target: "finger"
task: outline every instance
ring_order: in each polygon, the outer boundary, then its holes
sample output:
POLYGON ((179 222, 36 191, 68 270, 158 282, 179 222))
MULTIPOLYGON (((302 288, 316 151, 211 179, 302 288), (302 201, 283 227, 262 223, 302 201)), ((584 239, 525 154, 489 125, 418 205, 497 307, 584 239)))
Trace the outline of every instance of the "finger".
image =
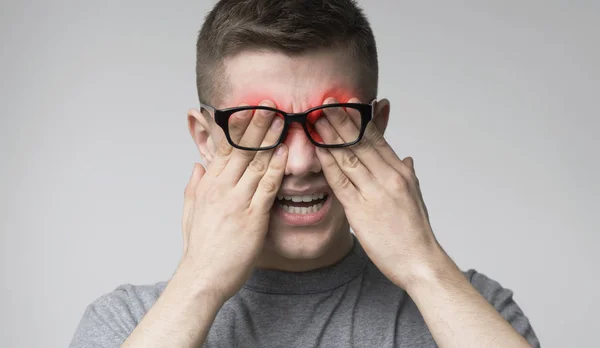
POLYGON ((223 135, 217 145, 216 150, 211 162, 208 165, 206 169, 206 174, 212 177, 218 177, 223 171, 227 165, 230 157, 232 153, 233 147, 229 143, 227 139, 223 133, 223 135))
POLYGON ((193 214, 195 204, 196 190, 201 180, 205 173, 205 169, 201 164, 195 163, 194 165, 192 174, 184 191, 184 205, 183 209, 182 224, 183 242, 184 254, 187 250, 187 242, 188 238, 189 228, 193 214))
MULTIPOLYGON (((257 110, 252 117, 248 125, 243 134, 237 143, 241 146, 253 148, 264 147, 275 144, 281 135, 284 124, 284 120, 273 111, 269 110, 257 110)), ((237 183, 245 172, 250 162, 254 160, 257 155, 260 159, 257 164, 264 163, 268 156, 261 151, 243 150, 235 149, 224 172, 228 176, 232 182, 237 183)), ((274 107, 273 103, 267 101, 260 104, 265 106, 274 107)))
POLYGON ((409 185, 412 185, 418 194, 421 199, 422 200, 423 200, 420 186, 420 182, 416 174, 414 167, 414 159, 411 157, 407 157, 401 161, 406 165, 407 169, 407 176, 409 185))
MULTIPOLYGON (((237 112, 230 116, 228 123, 228 129, 230 137, 234 143, 239 144, 240 140, 243 136, 252 119, 253 114, 253 110, 246 110, 237 112)), ((247 104, 240 104, 239 107, 247 106, 247 104)))
MULTIPOLYGON (((273 154, 276 150, 272 149, 268 150, 259 151, 255 154, 253 159, 248 163, 243 174, 236 184, 236 186, 244 188, 243 190, 247 195, 252 196, 258 185, 267 171, 272 160, 273 154)), ((283 126, 283 120, 275 120, 272 124, 265 138, 265 142, 273 143, 277 141, 281 133, 283 126)))
POLYGON ((402 160, 411 170, 414 174, 415 173, 414 166, 414 159, 411 157, 407 157, 403 160, 402 160))
POLYGON ((342 204, 345 202, 354 201, 358 198, 360 198, 360 194, 357 188, 352 181, 339 166, 337 161, 328 149, 324 148, 317 148, 317 155, 319 162, 320 160, 322 170, 327 182, 342 204))
POLYGON ((417 187, 419 187, 419 182, 417 176, 416 178, 416 173, 414 167, 414 159, 411 157, 406 157, 403 161, 402 159, 403 164, 405 164, 407 174, 405 175, 411 175, 408 177, 410 177, 414 180, 417 187))
POLYGON ((400 159, 396 153, 385 139, 382 133, 377 128, 373 122, 369 122, 366 128, 365 133, 363 138, 370 144, 384 161, 395 170, 407 179, 411 177, 411 169, 400 159))
MULTIPOLYGON (((260 109, 254 110, 254 114, 248 114, 250 117, 246 127, 243 128, 243 133, 235 140, 237 144, 243 147, 254 148, 260 147, 264 142, 264 138, 275 117, 276 113, 271 110, 260 109)), ((273 108, 275 104, 267 100, 260 103, 260 106, 269 107, 273 108)))
MULTIPOLYGON (((234 176, 236 186, 246 186, 251 188, 253 193, 256 187, 256 186, 268 168, 272 155, 275 150, 271 149, 272 150, 248 151, 253 157, 250 162, 243 161, 243 157, 234 159, 237 160, 231 164, 232 168, 231 170, 234 176), (237 177, 239 171, 242 171, 241 177, 237 177)), ((276 119, 270 126, 264 138, 263 143, 273 144, 278 141, 285 123, 280 119, 276 119)))
MULTIPOLYGON (((332 149, 329 151, 343 172, 353 183, 356 188, 362 192, 368 192, 375 189, 374 184, 378 183, 373 172, 369 169, 350 147, 332 149)), ((319 133, 328 142, 340 137, 337 132, 329 122, 328 118, 321 118, 316 123, 319 133)), ((383 165, 388 166, 385 162, 381 160, 379 162, 372 159, 365 158, 364 161, 371 164, 376 170, 383 165)))
MULTIPOLYGON (((361 118, 360 112, 354 109, 341 107, 324 108, 324 114, 327 119, 333 126, 340 136, 339 143, 349 143, 355 141, 357 138, 360 130, 361 118)), ((334 98, 327 98, 323 105, 339 103, 335 98, 334 98)), ((354 98, 347 101, 350 103, 359 103, 358 99, 354 98)))
MULTIPOLYGON (((354 122, 348 121, 357 118, 360 120, 360 113, 356 110, 350 111, 350 109, 336 108, 337 110, 328 114, 326 119, 332 125, 329 127, 326 122, 317 122, 316 126, 317 130, 328 143, 336 144, 339 143, 347 143, 355 141, 359 134, 359 130, 354 122), (351 116, 350 113, 355 113, 359 115, 351 116)), ((381 156, 367 139, 364 136, 359 143, 347 148, 353 152, 364 166, 371 172, 373 176, 378 178, 382 184, 392 175, 392 169, 387 162, 382 159, 381 156)), ((348 101, 356 104, 360 102, 358 99, 354 98, 348 101)))
POLYGON ((252 190, 251 187, 245 187, 247 193, 251 191, 253 194, 251 202, 251 206, 264 213, 268 213, 273 205, 276 195, 279 190, 283 180, 288 153, 287 145, 281 144, 273 153, 269 163, 268 168, 265 173, 252 190))

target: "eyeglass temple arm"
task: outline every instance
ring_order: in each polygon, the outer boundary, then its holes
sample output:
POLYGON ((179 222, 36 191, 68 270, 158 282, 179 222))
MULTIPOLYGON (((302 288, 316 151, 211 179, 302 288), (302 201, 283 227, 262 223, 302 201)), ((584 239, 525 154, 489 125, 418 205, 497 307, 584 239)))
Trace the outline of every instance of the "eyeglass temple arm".
POLYGON ((202 109, 206 109, 213 112, 214 113, 215 111, 217 109, 209 105, 205 104, 201 102, 200 103, 200 108, 202 109))

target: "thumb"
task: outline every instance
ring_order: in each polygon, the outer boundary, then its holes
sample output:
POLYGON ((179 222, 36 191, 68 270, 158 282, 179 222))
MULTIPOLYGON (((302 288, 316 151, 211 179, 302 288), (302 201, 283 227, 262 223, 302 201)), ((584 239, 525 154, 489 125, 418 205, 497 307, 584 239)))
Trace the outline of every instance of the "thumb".
POLYGON ((412 171, 415 172, 414 165, 414 160, 411 156, 407 157, 403 160, 401 161, 403 162, 408 166, 409 166, 412 171))

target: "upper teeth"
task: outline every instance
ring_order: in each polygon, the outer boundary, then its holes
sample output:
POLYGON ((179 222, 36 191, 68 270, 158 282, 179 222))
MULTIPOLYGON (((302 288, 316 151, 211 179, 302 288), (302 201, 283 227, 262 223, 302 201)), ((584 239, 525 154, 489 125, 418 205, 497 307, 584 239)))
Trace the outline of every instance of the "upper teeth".
POLYGON ((294 202, 310 202, 314 200, 322 199, 324 198, 326 194, 324 193, 316 193, 311 195, 293 196, 279 195, 277 198, 280 200, 284 199, 286 200, 290 200, 294 202))

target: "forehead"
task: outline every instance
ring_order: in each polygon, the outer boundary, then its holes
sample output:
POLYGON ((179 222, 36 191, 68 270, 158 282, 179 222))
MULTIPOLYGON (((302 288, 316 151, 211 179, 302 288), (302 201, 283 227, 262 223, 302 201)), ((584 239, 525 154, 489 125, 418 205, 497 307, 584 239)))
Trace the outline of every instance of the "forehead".
POLYGON ((339 102, 344 102, 353 97, 359 97, 359 74, 356 68, 356 63, 347 52, 340 50, 324 50, 308 52, 301 55, 290 56, 279 52, 263 50, 259 51, 245 51, 232 57, 227 58, 224 62, 226 84, 220 108, 232 107, 242 104, 257 105, 262 101, 266 99, 272 100, 278 108, 290 112, 299 112, 311 107, 319 105, 328 97, 335 97, 339 102))

